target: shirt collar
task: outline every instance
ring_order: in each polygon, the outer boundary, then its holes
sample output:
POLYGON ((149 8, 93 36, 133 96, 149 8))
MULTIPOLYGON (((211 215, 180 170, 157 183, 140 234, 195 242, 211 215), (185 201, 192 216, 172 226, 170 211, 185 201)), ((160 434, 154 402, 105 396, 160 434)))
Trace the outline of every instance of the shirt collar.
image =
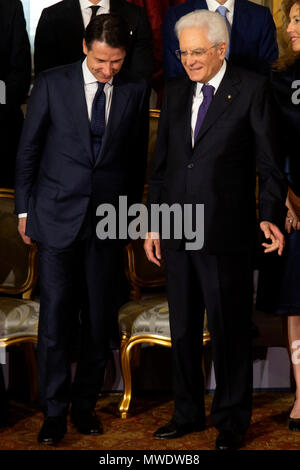
MULTIPOLYGON (((83 77, 85 86, 86 85, 93 84, 98 82, 95 76, 92 74, 87 65, 87 60, 86 57, 82 64, 83 77)), ((107 83, 112 86, 113 82, 113 76, 107 83)))
MULTIPOLYGON (((227 64, 225 59, 220 69, 214 77, 208 82, 206 83, 213 86, 215 90, 214 92, 215 94, 224 76, 226 70, 227 64)), ((199 82, 197 82, 196 90, 195 91, 195 95, 198 96, 200 95, 202 89, 203 83, 199 82)))
MULTIPOLYGON (((221 6, 219 2, 216 0, 206 0, 207 5, 209 10, 212 11, 216 11, 218 7, 220 7, 221 6)), ((228 11, 232 13, 234 8, 234 4, 235 0, 227 0, 222 6, 226 7, 228 11)))
MULTIPOLYGON (((78 0, 80 1, 80 5, 81 9, 82 10, 86 9, 94 5, 88 0, 78 0)), ((106 9, 107 10, 109 10, 110 6, 110 0, 102 0, 98 3, 99 4, 94 6, 97 6, 102 7, 106 9)))

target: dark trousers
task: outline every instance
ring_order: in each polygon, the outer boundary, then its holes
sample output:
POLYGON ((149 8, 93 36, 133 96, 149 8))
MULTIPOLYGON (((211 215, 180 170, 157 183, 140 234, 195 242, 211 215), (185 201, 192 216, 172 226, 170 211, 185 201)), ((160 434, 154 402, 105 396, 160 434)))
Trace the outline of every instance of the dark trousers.
POLYGON ((40 286, 40 312, 38 346, 38 372, 40 400, 46 416, 59 416, 67 413, 70 401, 79 410, 92 410, 96 403, 97 397, 103 384, 105 368, 109 349, 111 319, 115 309, 116 294, 115 289, 115 280, 119 274, 122 257, 122 246, 117 242, 102 243, 93 236, 74 243, 71 247, 60 250, 38 244, 39 254, 40 286), (81 349, 75 379, 71 389, 71 372, 70 367, 72 351, 73 326, 77 324, 80 309, 81 349))
POLYGON ((212 358, 214 363, 216 386, 211 413, 214 426, 221 430, 228 429, 243 433, 250 424, 252 401, 252 349, 251 340, 252 288, 252 261, 249 255, 214 256, 197 252, 165 250, 167 272, 173 364, 173 384, 175 403, 174 419, 180 424, 203 423, 205 419, 204 396, 204 380, 201 368, 203 319, 206 308, 212 344, 212 358))

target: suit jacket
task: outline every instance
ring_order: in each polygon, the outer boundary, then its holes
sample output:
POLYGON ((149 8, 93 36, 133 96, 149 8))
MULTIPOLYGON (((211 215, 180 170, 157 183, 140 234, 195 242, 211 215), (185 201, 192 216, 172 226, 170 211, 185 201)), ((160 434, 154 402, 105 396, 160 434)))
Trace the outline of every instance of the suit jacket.
MULTIPOLYGON (((277 59, 278 53, 278 49, 276 41, 276 28, 269 8, 258 5, 247 0, 235 0, 234 13, 230 42, 230 52, 229 59, 232 63, 260 73, 267 74, 272 63, 277 59)), ((163 41, 164 71, 167 78, 183 75, 185 73, 181 63, 175 55, 175 51, 180 48, 174 29, 176 22, 183 16, 197 9, 207 9, 207 5, 205 0, 189 0, 182 4, 171 7, 167 12, 162 26, 163 41)))
MULTIPOLYGON (((195 83, 185 77, 170 80, 166 87, 159 126, 157 143, 149 186, 149 205, 165 203, 171 205, 175 203, 183 204, 204 204, 204 251, 215 254, 247 251, 254 247, 256 224, 256 199, 255 195, 256 165, 258 170, 260 194, 259 199, 260 219, 281 224, 285 214, 284 204, 287 190, 285 179, 277 164, 281 156, 280 142, 278 138, 280 134, 272 118, 276 113, 273 101, 268 91, 267 81, 264 77, 228 64, 225 74, 209 108, 193 148, 191 142, 191 110, 195 83)), ((181 240, 172 239, 165 242, 170 249, 181 248, 181 240)))
POLYGON ((293 191, 300 197, 300 172, 299 149, 299 139, 300 119, 299 104, 297 104, 299 100, 299 87, 296 89, 292 87, 293 82, 300 79, 300 61, 299 59, 286 69, 282 71, 273 72, 271 78, 272 88, 280 109, 281 115, 277 117, 281 119, 281 131, 284 137, 284 145, 285 155, 288 160, 288 164, 286 168, 289 176, 289 184, 293 191))
MULTIPOLYGON (((80 60, 83 56, 82 43, 84 32, 84 27, 79 0, 64 0, 43 10, 36 30, 34 59, 35 75, 39 72, 56 66, 68 64, 80 60)), ((128 23, 132 32, 130 49, 127 53, 124 65, 130 72, 138 77, 145 78, 150 80, 152 76, 153 64, 152 39, 152 32, 144 9, 128 3, 124 0, 110 0, 110 12, 122 16, 128 23)))
POLYGON ((6 104, 0 104, 0 136, 1 148, 0 171, 0 187, 8 187, 12 188, 14 184, 15 158, 23 120, 23 116, 20 107, 24 101, 29 88, 31 77, 31 57, 29 40, 27 35, 22 3, 18 0, 0 0, 0 80, 4 82, 6 87, 6 104))
POLYGON ((57 248, 67 247, 74 242, 86 220, 89 210, 94 220, 97 206, 103 203, 110 203, 118 209, 119 195, 128 195, 129 204, 140 201, 143 189, 143 179, 146 159, 148 114, 147 101, 147 84, 145 80, 133 79, 126 72, 117 74, 113 82, 114 88, 109 118, 106 128, 100 152, 95 162, 93 156, 90 127, 85 96, 81 61, 41 73, 32 92, 21 138, 17 159, 16 182, 16 213, 28 212, 27 223, 27 233, 32 239, 57 248))
POLYGON ((0 80, 4 81, 6 85, 6 101, 8 105, 20 106, 24 101, 30 84, 31 74, 31 63, 30 46, 26 28, 22 4, 19 0, 0 0, 0 80))

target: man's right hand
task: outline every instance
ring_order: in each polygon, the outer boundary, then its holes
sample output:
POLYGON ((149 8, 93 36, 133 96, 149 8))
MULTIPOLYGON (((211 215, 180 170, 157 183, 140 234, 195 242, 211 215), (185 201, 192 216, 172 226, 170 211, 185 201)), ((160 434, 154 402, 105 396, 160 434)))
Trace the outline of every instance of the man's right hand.
POLYGON ((29 237, 25 234, 26 230, 27 217, 21 217, 20 219, 19 217, 18 229, 19 233, 21 236, 25 244, 29 245, 33 245, 33 243, 30 237, 29 237))
POLYGON ((144 249, 147 257, 149 261, 154 263, 155 264, 160 267, 161 265, 161 252, 160 241, 160 237, 159 233, 151 232, 146 234, 146 238, 144 244, 144 249))

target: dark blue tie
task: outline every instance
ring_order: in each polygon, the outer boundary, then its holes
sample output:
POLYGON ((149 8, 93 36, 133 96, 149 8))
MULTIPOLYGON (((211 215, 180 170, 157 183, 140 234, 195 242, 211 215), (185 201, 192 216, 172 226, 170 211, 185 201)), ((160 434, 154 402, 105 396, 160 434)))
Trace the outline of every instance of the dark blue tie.
POLYGON ((105 130, 106 124, 105 120, 106 98, 104 90, 105 83, 98 82, 98 89, 95 95, 92 106, 92 114, 90 126, 91 128, 92 143, 94 156, 94 160, 96 160, 98 156, 101 149, 102 140, 105 130))
POLYGON ((203 95, 203 100, 199 108, 197 118, 194 134, 194 142, 196 139, 198 134, 201 127, 206 114, 210 104, 213 98, 215 88, 211 85, 206 85, 205 83, 202 87, 201 91, 203 95))

